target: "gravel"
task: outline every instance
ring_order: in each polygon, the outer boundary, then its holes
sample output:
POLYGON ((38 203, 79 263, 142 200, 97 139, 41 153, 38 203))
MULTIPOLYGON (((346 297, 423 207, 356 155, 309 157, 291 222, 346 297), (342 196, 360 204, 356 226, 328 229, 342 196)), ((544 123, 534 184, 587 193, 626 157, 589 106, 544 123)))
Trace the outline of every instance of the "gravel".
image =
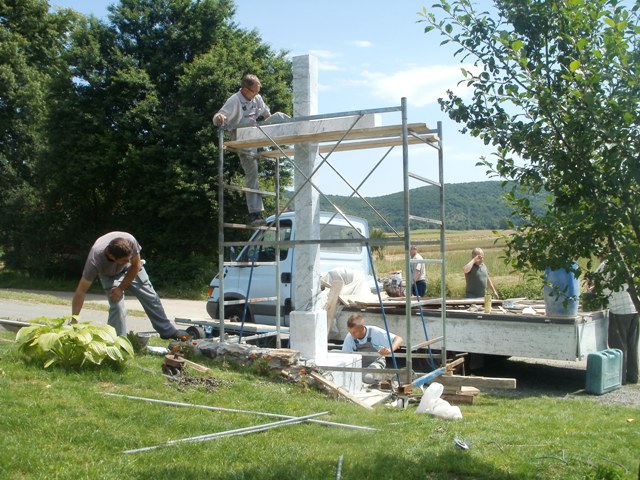
POLYGON ((586 361, 576 362, 546 360, 516 357, 512 357, 501 362, 473 372, 473 375, 504 378, 516 378, 516 390, 491 389, 482 391, 501 396, 523 397, 538 396, 556 397, 563 399, 585 399, 604 404, 626 406, 640 409, 640 384, 631 384, 623 385, 619 388, 601 395, 594 395, 585 392, 586 376, 586 361))

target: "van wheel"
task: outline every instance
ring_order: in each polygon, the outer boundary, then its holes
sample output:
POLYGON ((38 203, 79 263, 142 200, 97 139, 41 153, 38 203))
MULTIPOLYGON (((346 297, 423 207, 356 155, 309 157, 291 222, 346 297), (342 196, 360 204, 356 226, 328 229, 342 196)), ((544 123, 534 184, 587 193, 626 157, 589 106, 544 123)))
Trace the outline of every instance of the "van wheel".
MULTIPOLYGON (((244 306, 240 305, 236 305, 229 307, 225 314, 229 321, 236 322, 240 323, 242 321, 242 317, 244 306)), ((253 323, 251 315, 250 310, 247 310, 245 319, 245 323, 253 323)))

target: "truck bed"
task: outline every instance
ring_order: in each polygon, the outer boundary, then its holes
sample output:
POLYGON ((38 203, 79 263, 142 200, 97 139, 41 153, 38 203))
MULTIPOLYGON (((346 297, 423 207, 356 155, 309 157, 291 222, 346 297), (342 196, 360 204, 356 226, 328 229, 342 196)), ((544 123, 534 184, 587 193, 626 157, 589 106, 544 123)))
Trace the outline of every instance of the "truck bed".
MULTIPOLYGON (((495 309, 490 313, 446 308, 445 313, 446 347, 447 351, 465 352, 469 353, 576 361, 581 360, 589 353, 607 349, 608 323, 606 311, 586 312, 579 311, 575 317, 550 317, 543 314, 527 314, 495 309)), ((442 313, 441 309, 423 308, 421 316, 419 309, 412 309, 411 322, 411 345, 416 345, 426 340, 423 326, 423 317, 429 339, 442 336, 441 319, 442 313)), ((342 340, 347 333, 346 324, 348 317, 354 313, 361 313, 368 324, 385 328, 382 311, 352 306, 344 306, 336 318, 337 331, 330 336, 335 340, 342 340)), ((406 315, 396 309, 391 313, 384 313, 390 330, 406 339, 408 331, 406 315)), ((436 343, 432 348, 439 350, 442 346, 436 343)))

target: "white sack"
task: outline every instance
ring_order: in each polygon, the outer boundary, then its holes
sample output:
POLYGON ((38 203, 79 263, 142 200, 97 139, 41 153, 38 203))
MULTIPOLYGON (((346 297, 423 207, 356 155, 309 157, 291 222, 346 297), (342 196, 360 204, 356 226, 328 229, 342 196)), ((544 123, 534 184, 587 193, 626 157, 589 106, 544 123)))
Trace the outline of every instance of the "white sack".
POLYGON ((458 406, 453 406, 448 402, 440 398, 443 392, 444 388, 442 384, 434 382, 425 390, 415 413, 427 413, 441 418, 453 420, 462 419, 462 414, 458 406))

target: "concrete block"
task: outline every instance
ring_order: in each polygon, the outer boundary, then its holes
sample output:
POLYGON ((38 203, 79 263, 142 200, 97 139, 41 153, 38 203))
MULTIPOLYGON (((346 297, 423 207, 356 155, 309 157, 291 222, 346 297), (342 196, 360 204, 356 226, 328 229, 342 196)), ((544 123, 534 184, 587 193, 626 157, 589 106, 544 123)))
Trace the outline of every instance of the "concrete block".
POLYGON ((289 329, 290 337, 290 347, 300 352, 302 358, 310 360, 323 359, 327 357, 327 330, 326 311, 323 310, 319 311, 292 311, 290 314, 290 325, 289 329))

